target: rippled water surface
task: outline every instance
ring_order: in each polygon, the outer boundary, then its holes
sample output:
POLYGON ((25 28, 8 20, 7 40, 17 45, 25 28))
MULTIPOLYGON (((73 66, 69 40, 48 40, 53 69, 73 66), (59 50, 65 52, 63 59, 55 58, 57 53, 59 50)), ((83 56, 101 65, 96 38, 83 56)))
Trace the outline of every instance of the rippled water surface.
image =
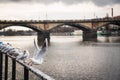
MULTIPOLYGON (((57 80, 120 80, 120 37, 98 37, 98 42, 82 42, 82 41, 81 37, 77 36, 52 36, 51 39, 51 44, 48 49, 47 54, 44 59, 45 59, 42 65, 32 65, 37 68, 38 68, 45 73, 49 75, 57 80)), ((37 37, 35 36, 15 36, 13 37, 0 37, 0 41, 1 40, 6 43, 8 42, 12 44, 14 46, 19 48, 23 50, 26 49, 27 49, 30 51, 31 55, 32 56, 34 49, 33 39, 37 37)))

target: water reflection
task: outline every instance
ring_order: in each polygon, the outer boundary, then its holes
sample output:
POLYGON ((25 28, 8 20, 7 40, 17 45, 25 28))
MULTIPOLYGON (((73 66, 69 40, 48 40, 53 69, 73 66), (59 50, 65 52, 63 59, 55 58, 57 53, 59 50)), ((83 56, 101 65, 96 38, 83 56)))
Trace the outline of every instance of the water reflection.
POLYGON ((98 42, 111 43, 120 43, 120 37, 111 37, 105 36, 107 37, 98 37, 98 42))
MULTIPOLYGON (((82 37, 80 36, 52 36, 51 39, 51 44, 48 49, 47 54, 45 57, 45 62, 42 64, 38 66, 35 65, 34 67, 38 68, 42 71, 46 73, 51 76, 57 80, 120 80, 120 41, 120 37, 98 37, 98 42, 88 42, 90 41, 84 42, 82 41, 82 37)), ((30 53, 31 57, 33 55, 34 47, 33 41, 36 36, 21 36, 23 37, 17 36, 13 36, 15 37, 6 37, 0 38, 2 41, 11 43, 13 46, 18 47, 22 49, 27 49, 29 50, 31 54, 30 53)))

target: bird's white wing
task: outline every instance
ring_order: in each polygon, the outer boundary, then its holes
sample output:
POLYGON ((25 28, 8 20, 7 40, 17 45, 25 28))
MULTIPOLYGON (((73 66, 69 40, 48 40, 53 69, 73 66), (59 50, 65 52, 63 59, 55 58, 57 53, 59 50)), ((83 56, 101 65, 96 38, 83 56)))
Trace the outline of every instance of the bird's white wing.
POLYGON ((39 47, 35 39, 34 40, 34 47, 35 47, 33 56, 36 56, 37 54, 41 49, 41 47, 39 47))
POLYGON ((43 58, 43 57, 46 53, 46 47, 47 49, 46 45, 46 41, 45 41, 42 46, 40 50, 36 52, 35 58, 43 58))
POLYGON ((48 47, 48 42, 46 37, 45 41, 46 45, 46 50, 48 47))
POLYGON ((28 58, 30 54, 28 50, 26 50, 26 52, 24 56, 27 58, 28 58))
POLYGON ((41 58, 38 60, 34 59, 36 58, 31 58, 31 59, 33 63, 33 64, 38 65, 43 63, 43 58, 41 58))
POLYGON ((39 47, 34 38, 34 46, 36 50, 39 50, 39 47))
MULTIPOLYGON (((35 49, 34 55, 33 58, 30 59, 35 63, 40 64, 43 62, 43 57, 45 56, 46 52, 47 45, 48 45, 46 40, 47 40, 46 38, 43 44, 39 49, 35 49)), ((35 44, 37 48, 38 46, 35 41, 34 39, 34 46, 35 44)))
POLYGON ((19 55, 18 55, 16 59, 19 60, 23 57, 23 54, 19 55))
POLYGON ((40 50, 42 51, 39 51, 38 56, 39 57, 44 57, 44 56, 46 53, 46 47, 40 50))

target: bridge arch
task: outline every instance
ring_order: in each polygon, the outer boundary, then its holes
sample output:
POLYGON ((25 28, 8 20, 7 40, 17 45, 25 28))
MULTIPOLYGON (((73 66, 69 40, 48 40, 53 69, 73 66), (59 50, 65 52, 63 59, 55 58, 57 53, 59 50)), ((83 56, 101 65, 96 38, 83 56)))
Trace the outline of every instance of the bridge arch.
POLYGON ((83 31, 82 37, 83 39, 83 41, 97 41, 97 34, 96 30, 94 30, 90 28, 80 24, 76 23, 64 23, 60 24, 50 29, 50 31, 55 28, 60 26, 67 25, 73 27, 75 27, 83 31))
POLYGON ((120 22, 109 22, 101 26, 99 26, 95 29, 97 30, 102 27, 105 26, 103 27, 107 27, 107 25, 112 24, 112 25, 116 25, 120 26, 120 22))
POLYGON ((1 29, 2 29, 13 26, 17 26, 29 28, 37 32, 41 32, 42 34, 43 30, 42 29, 38 29, 34 26, 28 25, 22 25, 24 24, 20 25, 22 24, 16 25, 10 24, 12 25, 3 25, 2 28, 0 28, 1 29))
POLYGON ((62 24, 58 24, 58 25, 53 27, 53 28, 50 29, 50 31, 55 28, 65 25, 72 26, 70 27, 75 27, 83 31, 91 31, 92 29, 83 25, 75 23, 60 23, 62 24))
POLYGON ((16 25, 10 24, 12 25, 3 25, 0 29, 0 30, 8 27, 15 26, 20 27, 24 27, 29 28, 35 31, 36 33, 37 31, 37 36, 38 44, 41 45, 42 45, 42 44, 44 40, 44 31, 41 29, 37 29, 35 26, 31 25, 33 26, 29 25, 23 25, 25 24, 20 25, 16 25))

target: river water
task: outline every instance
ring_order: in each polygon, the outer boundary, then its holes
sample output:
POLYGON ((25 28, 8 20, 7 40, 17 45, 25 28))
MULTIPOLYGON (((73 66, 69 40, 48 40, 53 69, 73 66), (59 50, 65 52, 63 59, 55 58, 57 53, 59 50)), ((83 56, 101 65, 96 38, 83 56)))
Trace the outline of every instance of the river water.
MULTIPOLYGON (((52 36, 51 39, 51 43, 49 47, 48 48, 47 55, 45 56, 43 64, 39 65, 32 65, 35 67, 39 69, 50 76, 56 79, 57 80, 120 80, 120 37, 98 37, 98 42, 82 42, 82 38, 78 36, 52 36)), ((5 43, 10 43, 14 46, 23 50, 25 49, 29 50, 31 54, 29 55, 32 56, 33 54, 34 48, 33 39, 38 37, 34 36, 11 36, 13 37, 8 36, 6 37, 0 37, 0 40, 4 42, 5 43)))

